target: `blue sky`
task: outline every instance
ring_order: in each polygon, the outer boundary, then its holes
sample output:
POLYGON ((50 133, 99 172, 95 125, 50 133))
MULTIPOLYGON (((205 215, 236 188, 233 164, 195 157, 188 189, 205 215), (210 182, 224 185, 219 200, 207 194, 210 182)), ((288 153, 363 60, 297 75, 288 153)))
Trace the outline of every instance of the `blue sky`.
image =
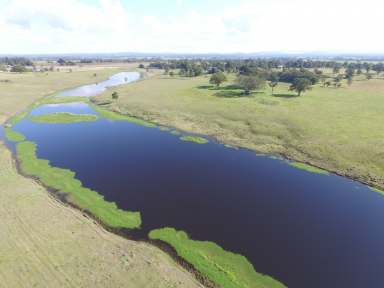
POLYGON ((350 52, 384 52, 384 41, 381 36, 383 1, 378 0, 232 0, 61 0, 0 0, 0 35, 2 39, 0 53, 66 53, 89 52, 180 52, 199 53, 212 52, 219 53, 273 51, 298 52, 311 51, 350 52))

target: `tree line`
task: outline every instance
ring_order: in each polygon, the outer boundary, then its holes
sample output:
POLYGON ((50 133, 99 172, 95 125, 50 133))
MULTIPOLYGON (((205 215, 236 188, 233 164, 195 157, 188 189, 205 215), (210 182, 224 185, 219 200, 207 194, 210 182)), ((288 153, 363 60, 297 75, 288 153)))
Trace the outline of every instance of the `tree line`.
POLYGON ((273 93, 276 86, 281 82, 290 84, 290 90, 295 91, 300 95, 309 89, 320 81, 323 87, 331 87, 340 88, 344 78, 349 86, 353 83, 354 76, 364 74, 368 80, 372 78, 371 71, 375 71, 378 75, 384 71, 384 64, 380 62, 376 63, 362 62, 348 62, 326 61, 302 59, 250 59, 246 60, 236 59, 223 60, 191 59, 183 59, 181 60, 156 61, 149 64, 147 68, 164 69, 165 74, 174 74, 176 69, 180 76, 189 77, 195 77, 204 74, 211 74, 210 83, 218 86, 227 80, 224 73, 237 73, 235 84, 239 87, 244 89, 244 94, 249 94, 253 90, 258 90, 264 88, 268 83, 273 93), (322 71, 325 69, 332 71, 332 75, 327 75, 322 71))

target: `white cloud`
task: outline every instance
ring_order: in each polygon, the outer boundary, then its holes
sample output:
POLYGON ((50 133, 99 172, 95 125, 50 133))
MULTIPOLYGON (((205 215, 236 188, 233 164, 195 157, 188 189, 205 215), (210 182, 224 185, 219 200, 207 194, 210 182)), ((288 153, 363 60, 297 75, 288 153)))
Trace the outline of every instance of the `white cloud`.
MULTIPOLYGON (((293 51, 318 51, 322 50, 364 52, 384 52, 384 41, 380 36, 381 19, 384 3, 378 0, 353 1, 341 0, 277 0, 233 1, 231 5, 225 3, 213 11, 205 9, 180 11, 171 17, 147 14, 137 14, 129 10, 118 0, 99 0, 98 5, 85 4, 79 0, 54 1, 48 0, 12 0, 0 7, 0 35, 3 42, 0 46, 0 53, 52 53, 138 51, 148 52, 222 52, 293 51)), ((177 5, 184 5, 184 1, 176 0, 177 5)))

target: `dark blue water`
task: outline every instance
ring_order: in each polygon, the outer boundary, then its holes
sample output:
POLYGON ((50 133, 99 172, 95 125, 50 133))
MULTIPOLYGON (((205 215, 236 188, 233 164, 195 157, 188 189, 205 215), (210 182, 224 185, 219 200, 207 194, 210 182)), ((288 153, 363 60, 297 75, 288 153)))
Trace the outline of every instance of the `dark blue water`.
POLYGON ((107 87, 111 87, 119 85, 126 84, 136 81, 140 78, 140 73, 136 72, 122 72, 113 75, 108 79, 99 83, 81 86, 76 88, 64 91, 59 93, 58 96, 94 96, 101 93, 106 90, 107 87))
MULTIPOLYGON (((231 149, 213 142, 203 145, 180 141, 179 137, 155 128, 147 128, 127 122, 101 119, 97 121, 72 124, 39 124, 23 120, 16 125, 15 130, 21 132, 38 145, 38 157, 51 160, 52 165, 73 170, 84 185, 103 194, 108 201, 114 201, 122 209, 142 212, 143 231, 168 226, 187 231, 193 239, 214 241, 225 249, 239 253, 247 257, 258 272, 267 274, 291 287, 314 288, 339 288, 384 287, 384 247, 384 197, 363 185, 335 175, 319 175, 291 167, 285 161, 257 155, 251 151, 231 149)), ((70 106, 64 106, 68 112, 76 112, 70 106)), ((53 110, 62 111, 63 106, 58 106, 53 110)))

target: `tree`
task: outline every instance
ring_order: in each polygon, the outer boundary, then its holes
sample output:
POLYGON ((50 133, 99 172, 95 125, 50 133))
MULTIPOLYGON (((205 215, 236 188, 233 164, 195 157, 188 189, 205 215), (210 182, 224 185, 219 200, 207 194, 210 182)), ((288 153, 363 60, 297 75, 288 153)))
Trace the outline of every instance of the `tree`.
POLYGON ((261 89, 265 87, 265 79, 258 76, 251 76, 239 75, 236 80, 237 85, 243 89, 244 89, 244 93, 247 95, 249 95, 252 90, 256 90, 261 89))
POLYGON ((364 63, 363 65, 365 68, 367 74, 369 74, 370 70, 372 69, 372 65, 369 63, 364 63))
POLYGON ((337 88, 341 87, 341 82, 343 78, 344 77, 340 74, 338 75, 334 78, 334 87, 337 88))
POLYGON ((57 60, 57 63, 60 65, 65 65, 66 63, 67 62, 63 59, 61 58, 57 60))
POLYGON ((212 84, 216 85, 218 88, 220 85, 220 84, 226 81, 227 81, 227 79, 224 73, 222 72, 217 72, 213 74, 212 75, 209 82, 212 84))
POLYGON ((322 84, 322 87, 325 87, 326 84, 325 84, 327 80, 326 76, 322 75, 320 79, 322 84))
POLYGON ((27 71, 26 67, 20 64, 19 64, 12 66, 11 71, 11 72, 15 72, 20 73, 27 72, 27 71))
POLYGON ((278 85, 279 81, 279 76, 277 74, 273 73, 270 77, 268 84, 271 88, 271 92, 273 96, 274 94, 274 88, 278 85))
POLYGON ((347 80, 347 82, 349 86, 351 85, 353 81, 353 77, 355 72, 354 68, 350 66, 349 65, 345 72, 345 77, 347 80))
POLYGON ((112 99, 117 100, 119 96, 117 92, 115 90, 112 94, 112 99))
POLYGON ((312 88, 312 84, 310 80, 306 78, 296 78, 291 85, 289 89, 289 90, 298 92, 298 96, 299 96, 304 92, 311 89, 312 88))
POLYGON ((340 71, 340 67, 337 65, 333 67, 333 74, 338 74, 340 71))
POLYGON ((352 85, 353 80, 353 76, 352 75, 348 75, 346 76, 347 80, 347 83, 349 86, 352 85))
POLYGON ((319 76, 323 74, 323 71, 319 69, 316 68, 314 71, 315 74, 319 76))

